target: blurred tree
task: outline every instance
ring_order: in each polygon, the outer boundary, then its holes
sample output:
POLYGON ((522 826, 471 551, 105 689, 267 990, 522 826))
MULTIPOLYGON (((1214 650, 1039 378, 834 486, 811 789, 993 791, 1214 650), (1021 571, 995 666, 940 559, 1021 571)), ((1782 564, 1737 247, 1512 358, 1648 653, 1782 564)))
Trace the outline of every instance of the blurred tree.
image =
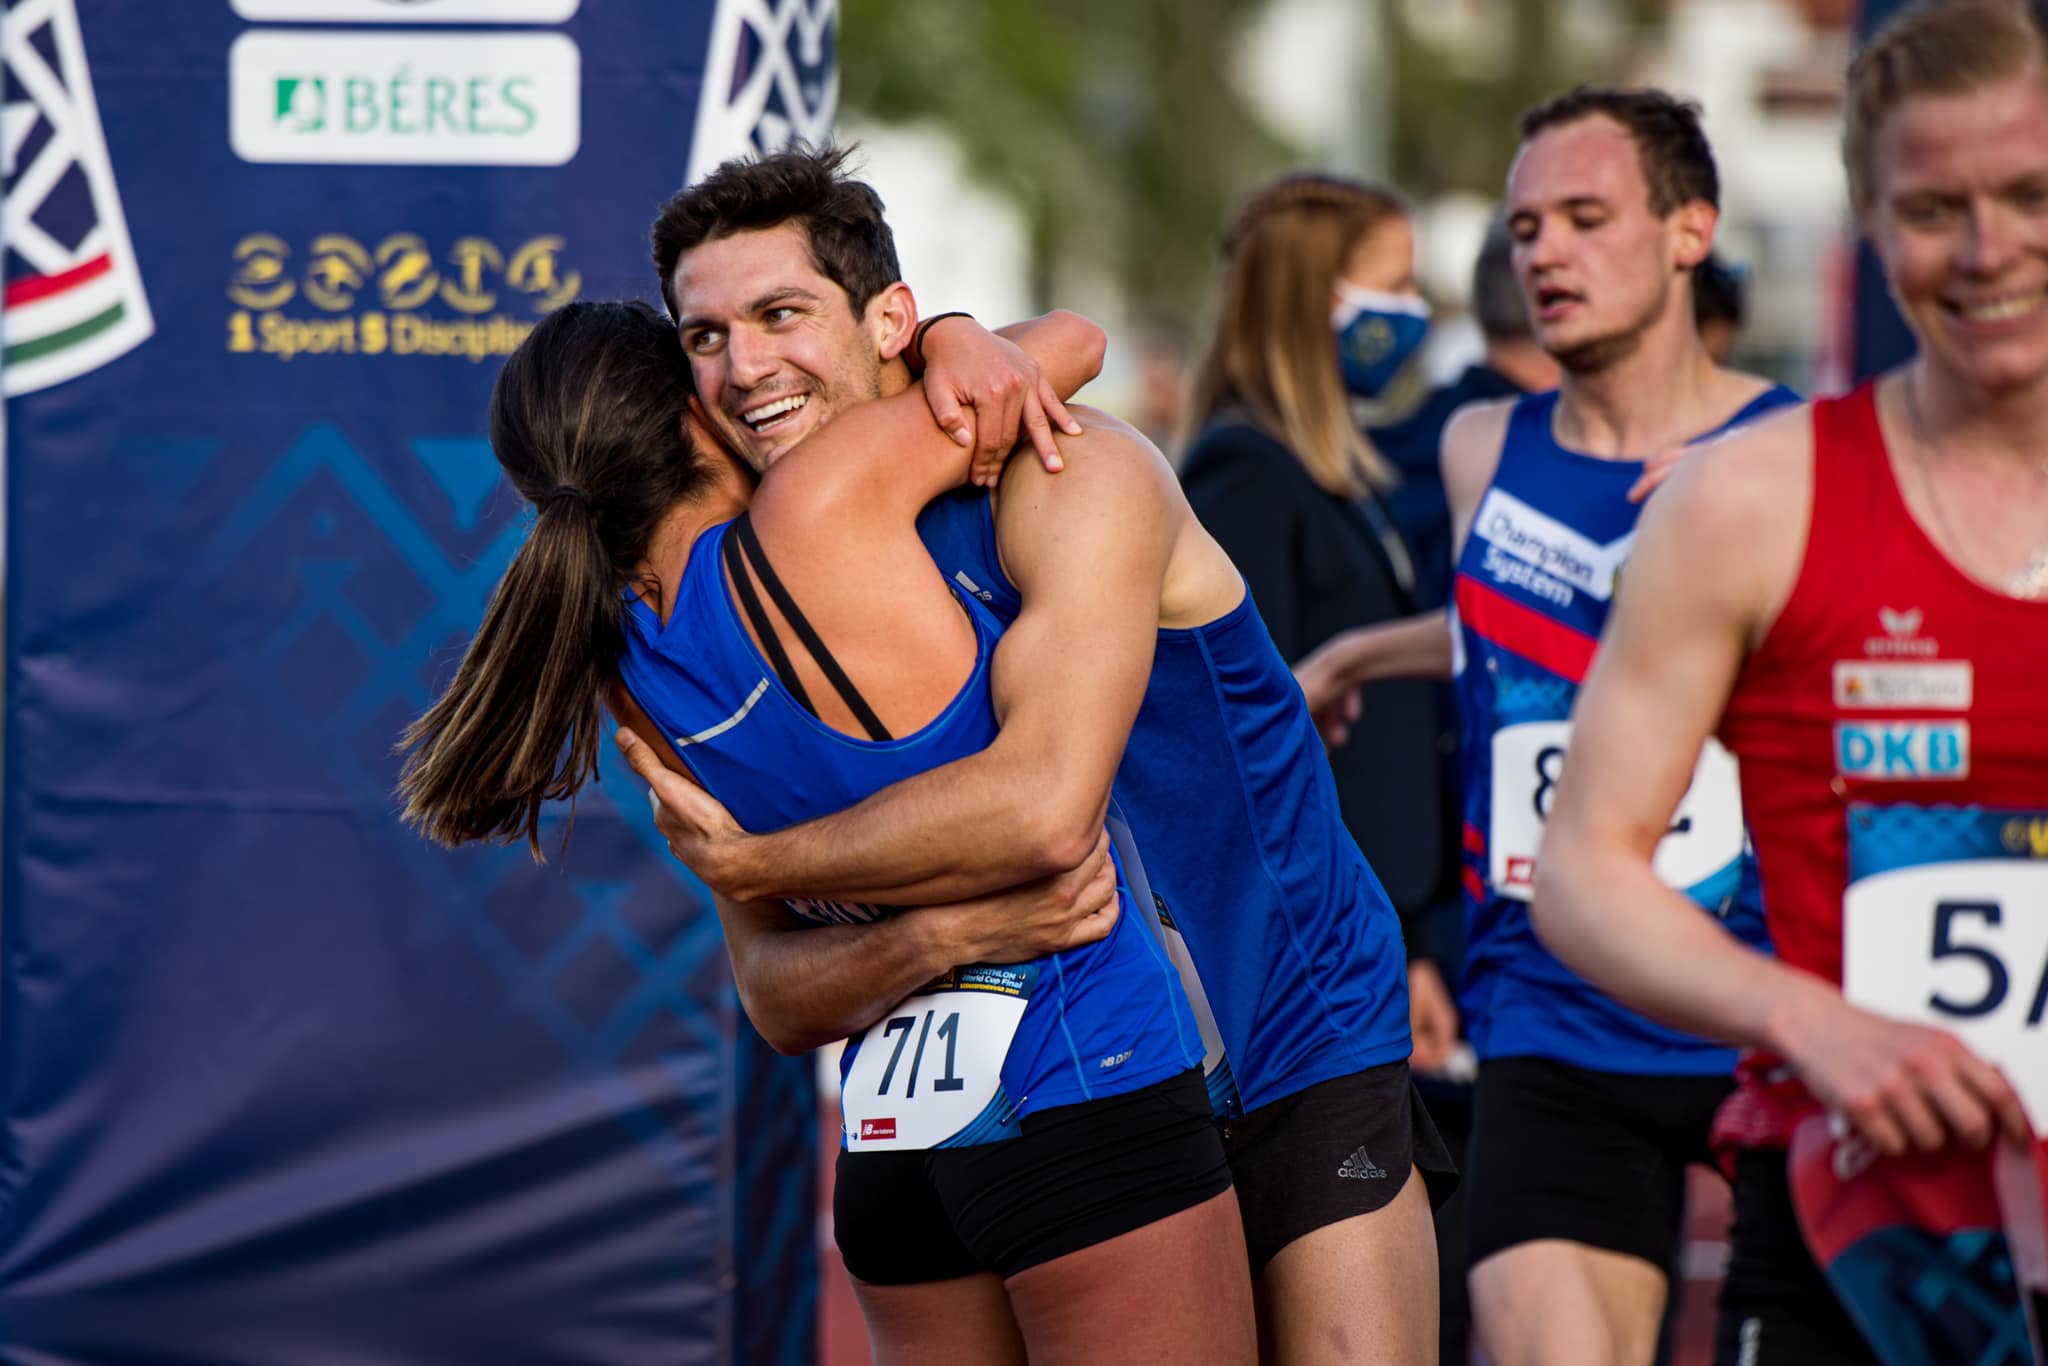
MULTIPOLYGON (((1040 302, 1051 304, 1056 263, 1087 262, 1124 283, 1133 315, 1185 330, 1195 321, 1215 280, 1217 240, 1239 196, 1255 182, 1296 162, 1295 150, 1259 122, 1232 78, 1235 53, 1265 0, 842 0, 840 46, 843 108, 886 122, 935 122, 961 141, 980 177, 1018 203, 1030 227, 1040 302)), ((1498 194, 1515 142, 1515 114, 1573 81, 1611 76, 1669 0, 1356 0, 1379 9, 1388 98, 1376 115, 1387 120, 1390 167, 1372 167, 1420 199, 1452 188, 1498 194)))
POLYGON ((1388 71, 1392 82, 1389 137, 1392 176, 1418 199, 1455 189, 1499 195, 1517 142, 1517 118, 1522 110, 1577 83, 1617 78, 1630 64, 1669 6, 1669 0, 1381 0, 1387 12, 1388 71))
POLYGON ((1193 321, 1214 278, 1217 239, 1237 196, 1247 184, 1288 164, 1289 147, 1259 126, 1233 87, 1228 69, 1236 37, 1262 0, 842 0, 841 55, 843 107, 885 121, 935 121, 961 140, 982 178, 1014 199, 1030 224, 1040 300, 1050 303, 1053 263, 1078 260, 1102 265, 1125 284, 1134 313, 1184 327, 1193 321))

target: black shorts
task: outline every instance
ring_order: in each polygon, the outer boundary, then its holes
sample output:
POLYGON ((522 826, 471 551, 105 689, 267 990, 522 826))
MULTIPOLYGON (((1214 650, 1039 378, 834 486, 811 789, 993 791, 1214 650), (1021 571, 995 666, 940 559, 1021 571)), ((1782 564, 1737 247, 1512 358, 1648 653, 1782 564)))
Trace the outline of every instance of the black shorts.
POLYGON ((1734 1186, 1734 1218, 1729 1261, 1719 1300, 1715 1361, 1718 1366, 1878 1366, 1878 1360, 1831 1289, 1800 1231, 1789 1191, 1785 1152, 1747 1149, 1737 1155, 1734 1186))
POLYGON ((1399 1061, 1315 1084, 1220 1124, 1236 1187, 1254 1279, 1289 1242, 1327 1225, 1385 1207, 1401 1192, 1412 1170, 1422 1170, 1433 1208, 1446 1200, 1457 1185, 1456 1166, 1414 1088, 1406 1061, 1399 1061))
POLYGON ((1201 1204, 1230 1188, 1230 1173, 1215 1128, 1202 1072, 1198 1068, 1127 1094, 1038 1111, 1021 1119, 1022 1136, 968 1147, 838 1154, 833 1205, 836 1239, 850 1276, 870 1285, 915 1285, 988 1271, 1006 1277, 1201 1204))
POLYGON ((1599 1072, 1544 1058, 1518 1057, 1484 1061, 1478 1070, 1473 1134, 1467 1156, 1468 1264, 1525 1242, 1556 1238, 1639 1258, 1669 1273, 1678 1246, 1684 1211, 1684 1169, 1688 1163, 1710 1163, 1708 1140, 1715 1110, 1733 1087, 1729 1076, 1646 1076, 1599 1072))

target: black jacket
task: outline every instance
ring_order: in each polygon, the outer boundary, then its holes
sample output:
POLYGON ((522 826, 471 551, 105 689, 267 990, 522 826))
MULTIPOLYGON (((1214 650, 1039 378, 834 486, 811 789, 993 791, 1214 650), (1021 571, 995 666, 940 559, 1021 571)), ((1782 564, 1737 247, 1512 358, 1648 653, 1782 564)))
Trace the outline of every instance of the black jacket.
MULTIPOLYGON (((1331 495, 1319 487, 1285 445, 1245 421, 1223 419, 1202 430, 1191 447, 1181 476, 1188 498, 1205 527, 1234 559, 1282 656, 1292 664, 1342 629, 1408 616, 1416 608, 1397 574, 1396 559, 1406 553, 1392 524, 1376 506, 1331 495)), ((1375 683, 1363 693, 1363 713, 1347 745, 1329 755, 1344 819, 1405 920, 1426 909, 1439 893, 1449 850, 1439 733, 1442 729, 1437 684, 1416 679, 1375 683)))

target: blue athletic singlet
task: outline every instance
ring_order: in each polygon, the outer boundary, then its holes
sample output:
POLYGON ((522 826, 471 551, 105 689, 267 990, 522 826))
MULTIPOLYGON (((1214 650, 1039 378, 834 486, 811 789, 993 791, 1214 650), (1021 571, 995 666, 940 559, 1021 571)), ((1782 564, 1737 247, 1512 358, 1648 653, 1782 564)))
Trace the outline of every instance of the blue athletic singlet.
MULTIPOLYGON (((1228 1111, 1231 1083, 1243 1108, 1251 1110, 1325 1080, 1406 1058, 1410 1049, 1405 963, 1398 916, 1343 823, 1322 745, 1294 679, 1248 595, 1236 608, 1203 627, 1158 632, 1152 673, 1114 784, 1113 800, 1134 837, 1160 920, 1183 937, 1227 1059, 1227 1071, 1211 1066, 1212 1100, 1228 1111)), ((919 518, 920 535, 945 573, 1007 623, 1021 610, 1021 597, 1000 568, 989 497, 981 490, 963 490, 933 502, 919 518)))
MULTIPOLYGON (((1538 1056, 1605 1072, 1706 1076, 1733 1071, 1734 1051, 1661 1026, 1611 1000, 1563 965, 1538 941, 1527 913, 1539 841, 1569 741, 1569 714, 1608 616, 1641 510, 1625 498, 1644 463, 1593 457, 1562 448, 1551 431, 1557 391, 1522 398, 1513 409, 1493 480, 1481 501, 1455 570, 1453 620, 1463 747, 1463 878, 1467 915, 1467 961, 1460 996, 1467 1031, 1480 1058, 1538 1056)), ((1661 877, 1722 918, 1730 932, 1759 948, 1766 945, 1754 858, 1749 851, 1734 760, 1710 738, 1673 825, 1654 856, 1661 877)), ((1779 386, 1758 396, 1703 440, 1799 398, 1779 386)))
MULTIPOLYGON (((1132 908, 1125 888, 1125 912, 1105 940, 1026 964, 963 966, 911 999, 847 1047, 842 1063, 844 1142, 851 1151, 958 1146, 1016 1135, 1018 1116, 1046 1108, 1129 1092, 1178 1074, 1202 1061, 1200 1037, 1173 966, 1132 908)), ((831 728, 793 697, 762 659, 731 602, 720 557, 727 525, 706 530, 691 548, 675 608, 666 627, 646 604, 629 595, 621 676, 629 692, 668 737, 693 774, 748 831, 765 832, 838 811, 890 784, 984 749, 997 733, 986 668, 999 628, 979 603, 963 598, 978 635, 976 669, 942 715, 911 735, 879 742, 847 736, 831 728)), ((805 901, 791 907, 809 923, 872 921, 891 909, 805 901)))

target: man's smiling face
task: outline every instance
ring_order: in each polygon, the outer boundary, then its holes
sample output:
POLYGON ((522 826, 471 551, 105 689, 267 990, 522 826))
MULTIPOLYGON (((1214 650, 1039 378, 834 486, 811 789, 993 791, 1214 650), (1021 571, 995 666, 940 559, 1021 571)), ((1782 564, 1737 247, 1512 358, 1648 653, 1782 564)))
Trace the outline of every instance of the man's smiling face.
MULTIPOLYGON (((845 291, 817 268, 805 229, 793 223, 716 238, 682 254, 671 280, 681 343, 691 363, 696 390, 709 418, 729 446, 760 471, 837 413, 881 395, 884 364, 873 318, 855 315, 845 291)), ((878 295, 865 312, 875 315, 885 296, 878 295)))

